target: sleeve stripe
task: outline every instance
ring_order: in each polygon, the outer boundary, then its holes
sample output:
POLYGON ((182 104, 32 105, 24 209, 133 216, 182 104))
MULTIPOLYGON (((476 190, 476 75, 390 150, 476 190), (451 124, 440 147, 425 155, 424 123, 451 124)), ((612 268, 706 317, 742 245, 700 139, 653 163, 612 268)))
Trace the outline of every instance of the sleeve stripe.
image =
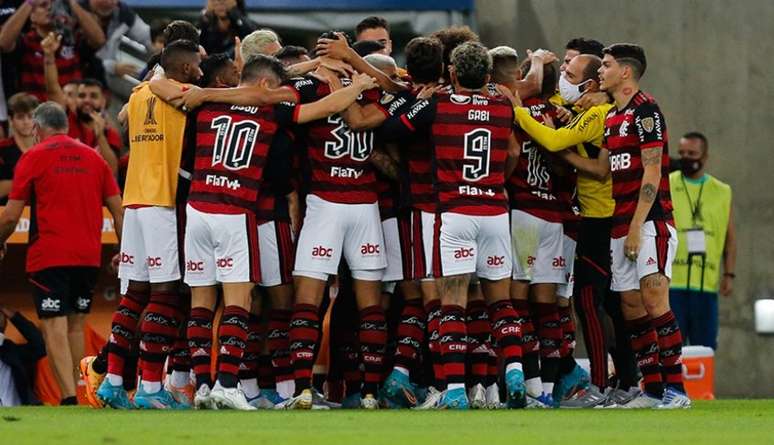
POLYGON ((297 104, 298 105, 295 105, 293 109, 292 122, 294 123, 298 123, 300 111, 301 109, 301 105, 297 104))
POLYGON ((401 115, 400 119, 406 127, 412 131, 415 131, 415 127, 413 125, 408 119, 405 114, 403 115, 401 115))

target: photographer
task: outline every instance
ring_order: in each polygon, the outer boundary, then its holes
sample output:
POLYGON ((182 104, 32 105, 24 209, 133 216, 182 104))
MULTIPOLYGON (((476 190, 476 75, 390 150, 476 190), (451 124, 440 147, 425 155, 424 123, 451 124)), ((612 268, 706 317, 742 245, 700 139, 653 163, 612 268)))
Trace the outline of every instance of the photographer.
POLYGON ((233 57, 235 37, 243 38, 257 28, 256 24, 246 17, 243 0, 208 0, 207 5, 200 18, 198 26, 201 31, 200 42, 208 54, 226 53, 233 57))

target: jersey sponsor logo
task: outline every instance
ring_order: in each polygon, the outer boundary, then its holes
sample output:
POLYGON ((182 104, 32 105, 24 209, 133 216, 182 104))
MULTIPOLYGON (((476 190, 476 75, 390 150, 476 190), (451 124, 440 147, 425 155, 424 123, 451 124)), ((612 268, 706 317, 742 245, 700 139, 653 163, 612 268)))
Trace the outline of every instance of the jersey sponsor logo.
POLYGON ((534 265, 536 258, 536 257, 530 255, 530 256, 527 257, 527 265, 531 267, 532 266, 534 265))
POLYGON ((495 267, 504 265, 504 261, 505 257, 503 256, 489 256, 487 259, 487 265, 495 267))
POLYGON ((332 166, 330 172, 330 177, 348 178, 352 178, 357 179, 363 175, 363 170, 349 167, 344 167, 332 166))
POLYGON ((400 107, 407 103, 407 99, 405 97, 401 97, 396 100, 392 101, 388 109, 388 113, 391 115, 395 115, 395 114, 400 107))
POLYGON ((409 121, 413 119, 418 113, 428 105, 429 105, 429 101, 425 100, 421 100, 415 104, 407 114, 406 116, 409 121))
POLYGON ((333 249, 331 248, 327 248, 323 246, 315 246, 312 250, 312 257, 319 258, 331 258, 333 253, 333 249))
POLYGON ((41 311, 55 312, 61 310, 61 301, 50 298, 44 298, 41 302, 41 311))
POLYGON ((150 96, 146 101, 146 114, 144 122, 144 126, 158 125, 155 116, 155 106, 157 102, 157 96, 150 96))
POLYGON ((460 195, 473 196, 484 196, 495 197, 495 192, 491 189, 485 189, 469 185, 462 185, 458 187, 458 192, 460 195))
POLYGON ((379 255, 380 253, 380 246, 379 244, 375 244, 365 243, 367 244, 361 245, 361 255, 379 255))
POLYGON ((82 297, 78 297, 76 301, 76 305, 79 310, 86 310, 89 306, 90 301, 88 298, 82 297))
POLYGON ((651 257, 649 257, 646 263, 646 266, 651 266, 656 264, 656 261, 651 257))
POLYGON ((454 250, 454 258, 457 259, 465 259, 470 258, 474 256, 474 248, 462 248, 454 250))
POLYGON ((631 153, 622 153, 610 156, 610 161, 611 171, 625 170, 631 167, 631 153))
POLYGON ((147 257, 146 259, 146 263, 149 268, 158 268, 162 267, 162 261, 160 257, 147 257))
POLYGON ((134 256, 121 252, 120 257, 120 264, 133 265, 134 263, 134 256))
POLYGON ((623 137, 627 136, 628 132, 629 121, 628 120, 624 120, 621 124, 619 128, 619 136, 623 137))
POLYGON ((450 97, 451 102, 452 102, 459 105, 465 105, 470 103, 471 102, 471 98, 470 96, 455 94, 451 94, 450 97))
POLYGON ((220 269, 228 268, 232 268, 234 266, 234 262, 233 258, 218 258, 216 261, 216 267, 220 269))
POLYGON ((554 257, 552 263, 552 267, 555 268, 565 268, 567 264, 566 263, 566 259, 562 256, 558 256, 560 257, 554 257))
POLYGON ((219 187, 224 187, 228 188, 232 190, 236 190, 240 188, 241 184, 238 179, 230 179, 229 177, 209 174, 207 174, 205 178, 205 184, 214 186, 219 187))
POLYGON ((202 261, 194 261, 190 260, 186 262, 186 271, 189 272, 203 272, 204 270, 204 262, 202 261))

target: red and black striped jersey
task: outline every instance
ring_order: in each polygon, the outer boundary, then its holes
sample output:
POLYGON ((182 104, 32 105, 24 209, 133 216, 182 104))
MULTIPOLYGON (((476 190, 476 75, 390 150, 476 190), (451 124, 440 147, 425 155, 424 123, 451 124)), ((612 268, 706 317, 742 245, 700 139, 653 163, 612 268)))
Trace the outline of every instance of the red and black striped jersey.
MULTIPOLYGON (((351 204, 375 203, 377 200, 375 171, 369 160, 374 144, 374 131, 352 131, 340 115, 336 114, 329 117, 306 124, 307 159, 310 165, 311 174, 308 192, 330 202, 351 204)), ((291 81, 290 87, 297 93, 297 103, 304 104, 316 101, 331 93, 328 84, 311 75, 291 81)), ((381 94, 377 89, 365 91, 358 101, 362 106, 371 103, 379 104, 381 94)), ((342 79, 342 83, 346 85, 349 79, 342 79)), ((380 106, 385 115, 386 111, 380 106)))
POLYGON ((294 190, 292 177, 293 171, 293 154, 294 141, 290 132, 281 129, 276 133, 268 154, 262 182, 257 200, 256 219, 259 224, 270 221, 290 221, 287 195, 294 190))
MULTIPOLYGON (((532 140, 526 132, 520 130, 516 133, 521 143, 521 153, 514 171, 508 181, 508 189, 511 208, 520 210, 548 222, 558 223, 562 222, 563 208, 554 179, 554 173, 546 150, 536 142, 532 140)), ((544 121, 544 114, 555 118, 556 109, 548 100, 537 98, 530 98, 523 101, 523 106, 529 110, 531 116, 541 123, 544 121)))
MULTIPOLYGON (((398 182, 388 177, 376 170, 380 217, 384 220, 397 216, 399 209, 407 207, 410 201, 410 193, 413 177, 410 173, 410 164, 411 160, 404 151, 400 156, 400 165, 398 182)), ((416 100, 415 91, 407 90, 392 94, 384 91, 379 103, 386 110, 390 117, 398 115, 408 110, 416 100)), ((383 134, 380 130, 376 132, 377 143, 383 145, 383 134)), ((429 156, 425 155, 425 162, 429 164, 429 156)), ((432 188, 432 182, 428 185, 432 188)))
MULTIPOLYGON (((35 30, 31 30, 20 36, 17 49, 20 53, 19 79, 18 90, 34 95, 42 102, 47 100, 43 63, 43 52, 41 44, 42 38, 35 30)), ((61 86, 73 81, 82 78, 81 59, 78 48, 81 40, 77 38, 75 45, 62 45, 58 50, 55 56, 55 61, 58 72, 58 79, 61 86)))
POLYGON ((437 94, 430 99, 416 102, 409 111, 391 119, 386 123, 385 134, 389 139, 401 141, 406 135, 429 129, 433 149, 432 164, 434 190, 438 197, 438 211, 475 215, 497 215, 507 212, 507 202, 504 192, 504 176, 509 144, 513 131, 513 108, 507 100, 474 94, 437 94))
POLYGON ((620 110, 616 107, 611 108, 606 117, 603 147, 610 151, 609 155, 615 205, 612 234, 614 238, 626 236, 639 199, 644 171, 641 156, 642 149, 662 147, 661 168, 661 178, 657 196, 645 221, 658 220, 672 222, 672 206, 669 181, 669 169, 668 140, 666 124, 659 107, 651 96, 639 90, 631 99, 627 106, 620 110))
POLYGON ((254 213, 257 209, 257 200, 268 155, 278 131, 291 125, 296 118, 297 106, 285 103, 274 106, 248 107, 221 104, 207 104, 197 112, 194 168, 188 203, 197 210, 207 213, 229 214, 254 213))

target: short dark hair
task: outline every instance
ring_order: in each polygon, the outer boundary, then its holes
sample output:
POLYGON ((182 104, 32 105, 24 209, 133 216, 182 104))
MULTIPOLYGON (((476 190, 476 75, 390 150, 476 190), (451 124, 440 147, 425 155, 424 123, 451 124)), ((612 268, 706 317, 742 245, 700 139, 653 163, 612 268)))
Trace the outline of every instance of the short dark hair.
POLYGON ((24 92, 20 92, 13 95, 9 98, 7 104, 9 117, 12 117, 17 114, 32 113, 39 104, 38 99, 32 95, 24 92))
POLYGON ((285 67, 277 57, 262 55, 255 55, 248 59, 241 72, 241 82, 248 82, 254 81, 268 74, 275 76, 280 83, 286 82, 288 76, 285 67))
POLYGON ((171 22, 169 19, 162 19, 152 22, 150 31, 151 41, 155 42, 158 37, 165 39, 166 37, 164 34, 167 27, 171 22))
POLYGON ((382 50, 385 48, 385 45, 378 41, 372 40, 365 40, 356 42, 352 46, 352 48, 359 56, 364 57, 382 50))
POLYGON ((309 54, 308 50, 304 47, 293 45, 286 45, 280 49, 275 56, 277 58, 282 61, 288 59, 296 59, 309 54))
MULTIPOLYGON (((544 64, 543 81, 541 85, 540 97, 546 99, 552 96, 556 93, 558 80, 558 71, 555 63, 544 64)), ((531 68, 531 60, 526 58, 520 67, 522 73, 527 73, 531 68)))
POLYGON ((492 65, 491 57, 486 47, 477 42, 465 42, 455 48, 451 55, 451 60, 456 72, 457 81, 462 87, 470 89, 480 89, 485 85, 487 76, 491 71, 492 65))
POLYGON ((628 65, 634 70, 634 74, 637 80, 643 76, 647 67, 647 62, 644 50, 641 46, 635 44, 625 43, 618 43, 609 46, 603 49, 603 54, 610 54, 618 63, 628 65))
MULTIPOLYGON (((453 26, 433 32, 429 37, 437 38, 442 44, 444 49, 443 56, 444 65, 448 68, 451 64, 450 57, 453 50, 462 43, 469 42, 479 42, 480 40, 478 35, 468 26, 453 26)), ((444 72, 444 77, 446 77, 446 72, 444 72)))
POLYGON ((104 84, 99 80, 95 78, 85 78, 78 81, 77 84, 80 85, 92 87, 97 87, 104 91, 106 89, 104 84))
POLYGON ((417 37, 408 42, 405 48, 406 62, 407 70, 413 81, 417 83, 426 83, 435 82, 439 80, 443 73, 443 46, 438 39, 430 37, 417 37))
POLYGON ((199 50, 198 44, 189 40, 176 40, 166 45, 161 54, 160 61, 161 66, 167 71, 171 69, 171 66, 183 62, 182 56, 186 56, 192 54, 197 54, 199 50))
POLYGON ((209 56, 202 61, 200 68, 202 70, 203 74, 199 82, 202 87, 210 87, 224 68, 226 68, 231 60, 227 54, 223 53, 216 53, 209 56))
POLYGON ((693 139, 701 141, 702 145, 703 153, 707 154, 708 148, 708 141, 706 137, 703 133, 696 131, 691 131, 684 134, 681 138, 689 139, 693 139))
POLYGON ((591 54, 601 58, 603 54, 604 45, 600 42, 594 39, 589 39, 581 37, 571 39, 567 44, 565 48, 568 50, 573 50, 577 51, 581 54, 591 54))
POLYGON ((377 16, 369 16, 358 23, 355 30, 357 36, 358 35, 365 30, 369 29, 384 28, 389 34, 390 30, 389 23, 385 18, 377 16))
POLYGON ((179 40, 185 40, 190 41, 198 45, 199 43, 199 31, 194 25, 187 21, 183 20, 174 20, 164 28, 163 34, 165 45, 168 45, 179 40))

